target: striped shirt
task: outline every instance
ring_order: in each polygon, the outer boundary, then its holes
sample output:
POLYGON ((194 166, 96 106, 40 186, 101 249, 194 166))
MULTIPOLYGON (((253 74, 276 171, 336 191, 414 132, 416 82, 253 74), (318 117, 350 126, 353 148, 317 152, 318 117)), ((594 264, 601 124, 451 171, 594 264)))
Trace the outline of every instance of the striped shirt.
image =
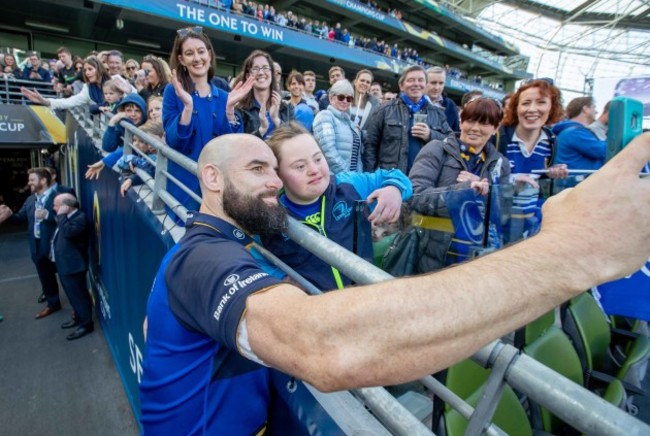
POLYGON ((532 151, 528 151, 524 142, 514 133, 511 140, 508 144, 506 152, 506 156, 510 162, 512 174, 525 173, 530 173, 534 170, 545 169, 550 162, 551 154, 551 148, 549 144, 549 139, 546 133, 542 130, 539 138, 532 151))
MULTIPOLYGON (((511 176, 515 177, 519 174, 530 174, 534 170, 545 169, 550 163, 551 155, 552 151, 549 142, 548 134, 542 130, 537 142, 531 151, 527 150, 525 143, 514 134, 507 148, 506 156, 510 162, 511 168, 511 176)), ((513 224, 517 227, 521 226, 521 237, 526 237, 531 236, 539 231, 539 223, 541 204, 539 197, 539 190, 530 186, 516 193, 513 199, 513 207, 512 212, 513 224)))

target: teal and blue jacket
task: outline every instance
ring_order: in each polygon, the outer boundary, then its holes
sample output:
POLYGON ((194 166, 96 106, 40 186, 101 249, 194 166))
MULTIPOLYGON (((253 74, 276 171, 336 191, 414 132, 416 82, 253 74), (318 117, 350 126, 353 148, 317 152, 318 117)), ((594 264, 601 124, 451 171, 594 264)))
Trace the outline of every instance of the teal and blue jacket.
MULTIPOLYGON (((358 214, 355 210, 357 202, 363 202, 375 190, 388 186, 395 186, 402 192, 402 201, 408 200, 412 194, 412 184, 404 173, 397 169, 387 170, 379 170, 373 173, 364 173, 346 172, 331 176, 330 183, 324 194, 314 202, 316 213, 302 214, 290 205, 290 201, 283 192, 280 196, 280 203, 287 207, 289 214, 311 228, 350 251, 371 262, 373 256, 370 223, 365 219, 357 219, 358 214)), ((350 279, 328 264, 284 235, 279 234, 263 239, 264 246, 317 287, 324 291, 342 288, 352 283, 350 279)), ((374 207, 375 202, 369 206, 374 207)))

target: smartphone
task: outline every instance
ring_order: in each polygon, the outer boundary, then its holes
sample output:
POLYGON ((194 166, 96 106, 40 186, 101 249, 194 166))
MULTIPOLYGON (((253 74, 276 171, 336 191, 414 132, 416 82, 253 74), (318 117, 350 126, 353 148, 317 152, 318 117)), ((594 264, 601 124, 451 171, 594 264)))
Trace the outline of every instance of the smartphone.
POLYGON ((643 125, 644 106, 641 101, 627 97, 618 96, 611 100, 609 111, 609 117, 607 137, 607 162, 627 145, 632 139, 642 133, 643 125))

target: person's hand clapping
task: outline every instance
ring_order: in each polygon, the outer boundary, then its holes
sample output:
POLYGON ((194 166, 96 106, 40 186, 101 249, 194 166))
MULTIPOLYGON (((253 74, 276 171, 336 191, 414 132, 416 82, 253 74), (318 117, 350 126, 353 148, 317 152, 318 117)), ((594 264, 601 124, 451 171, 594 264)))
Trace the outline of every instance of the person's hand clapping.
POLYGON ((179 98, 186 108, 193 108, 193 101, 191 95, 184 89, 177 76, 175 68, 172 72, 172 77, 171 82, 175 91, 177 97, 179 98))

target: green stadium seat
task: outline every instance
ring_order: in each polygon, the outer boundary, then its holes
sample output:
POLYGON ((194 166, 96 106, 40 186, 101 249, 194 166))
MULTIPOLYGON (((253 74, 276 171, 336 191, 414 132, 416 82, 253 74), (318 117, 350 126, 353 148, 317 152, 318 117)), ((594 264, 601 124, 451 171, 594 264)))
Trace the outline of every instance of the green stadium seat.
MULTIPOLYGON (((584 378, 581 363, 577 353, 570 340, 564 332, 557 327, 551 327, 541 336, 524 348, 524 353, 579 385, 584 386, 584 378)), ((568 425, 552 414, 546 409, 530 402, 530 410, 533 424, 533 428, 539 428, 546 432, 562 434, 573 430, 568 425)), ((598 392, 604 399, 617 407, 622 408, 626 405, 627 397, 624 387, 620 380, 614 380, 607 384, 603 390, 598 392)))
MULTIPOLYGON (((445 385, 469 404, 475 407, 480 399, 490 371, 482 367, 469 358, 447 369, 445 380, 445 385)), ((508 434, 527 436, 533 434, 526 412, 512 388, 506 385, 494 415, 492 422, 508 434)), ((436 434, 449 436, 464 435, 469 421, 446 403, 442 415, 438 422, 434 422, 434 430, 436 434)))
POLYGON ((592 377, 604 380, 609 380, 614 377, 624 382, 626 389, 630 393, 644 394, 642 387, 642 382, 646 374, 648 362, 650 358, 650 339, 646 336, 611 328, 602 310, 591 294, 586 293, 574 298, 568 308, 563 324, 564 329, 572 340, 578 352, 584 373, 588 383, 592 377), (616 350, 625 354, 621 356, 614 355, 616 350))

